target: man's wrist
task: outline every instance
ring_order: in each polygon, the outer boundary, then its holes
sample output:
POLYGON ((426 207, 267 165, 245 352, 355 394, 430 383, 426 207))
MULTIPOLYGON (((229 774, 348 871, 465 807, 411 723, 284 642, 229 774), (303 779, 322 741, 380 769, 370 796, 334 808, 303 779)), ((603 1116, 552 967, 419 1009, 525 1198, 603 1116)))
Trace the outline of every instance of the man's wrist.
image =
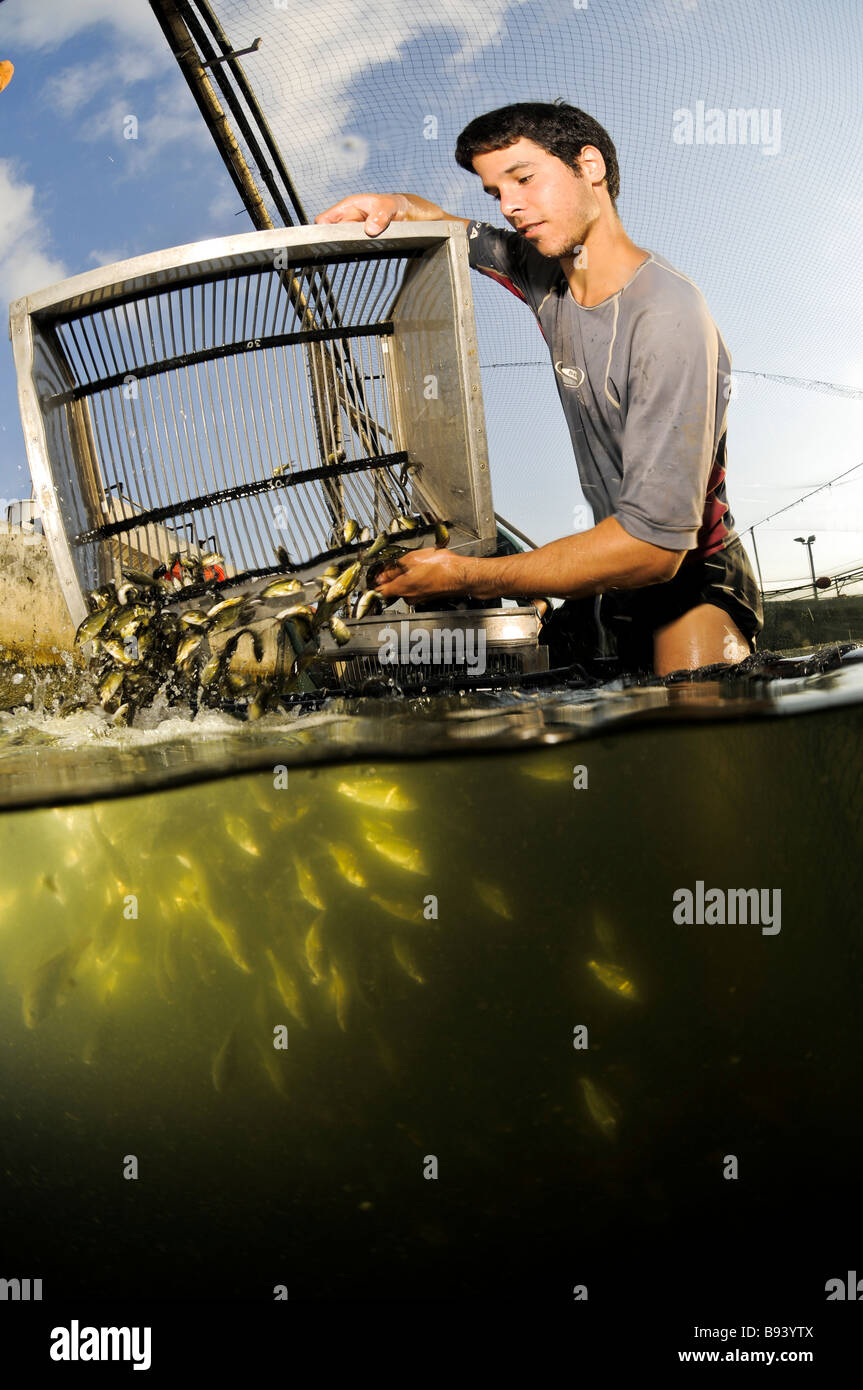
POLYGON ((482 561, 475 557, 465 556, 462 561, 462 574, 459 591, 469 598, 486 597, 481 591, 481 569, 482 561))

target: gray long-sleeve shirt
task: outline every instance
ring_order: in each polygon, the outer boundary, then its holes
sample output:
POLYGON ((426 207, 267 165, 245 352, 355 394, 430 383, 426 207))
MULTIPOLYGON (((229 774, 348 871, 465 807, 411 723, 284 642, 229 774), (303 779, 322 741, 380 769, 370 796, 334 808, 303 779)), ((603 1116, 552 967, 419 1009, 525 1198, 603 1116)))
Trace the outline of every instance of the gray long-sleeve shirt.
POLYGON ((467 228, 469 260, 474 269, 497 280, 529 305, 547 342, 583 488, 597 523, 612 515, 631 536, 667 549, 690 551, 686 559, 710 556, 736 536, 725 493, 726 412, 731 360, 699 288, 653 251, 619 291, 595 306, 581 306, 574 300, 559 260, 543 256, 522 235, 473 220, 467 228))

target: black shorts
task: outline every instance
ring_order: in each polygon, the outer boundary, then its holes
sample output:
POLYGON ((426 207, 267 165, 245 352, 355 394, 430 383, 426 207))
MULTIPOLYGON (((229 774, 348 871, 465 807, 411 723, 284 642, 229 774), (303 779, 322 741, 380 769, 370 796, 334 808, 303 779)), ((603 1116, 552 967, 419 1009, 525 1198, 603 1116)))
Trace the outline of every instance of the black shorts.
POLYGON ((686 558, 672 581, 637 589, 608 591, 598 601, 598 616, 603 632, 597 631, 595 599, 567 600, 546 625, 543 638, 551 647, 550 658, 552 666, 585 660, 590 646, 604 643, 604 652, 615 651, 625 671, 653 673, 653 633, 702 603, 711 603, 729 614, 754 652, 756 637, 763 627, 763 610, 759 587, 743 545, 736 535, 724 548, 706 559, 686 558))

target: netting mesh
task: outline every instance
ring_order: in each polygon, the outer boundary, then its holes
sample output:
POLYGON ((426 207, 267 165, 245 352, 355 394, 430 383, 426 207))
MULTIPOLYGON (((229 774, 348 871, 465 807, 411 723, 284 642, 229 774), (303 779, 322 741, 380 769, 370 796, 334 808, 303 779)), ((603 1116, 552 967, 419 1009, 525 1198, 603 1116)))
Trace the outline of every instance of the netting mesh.
MULTIPOLYGON (((350 192, 414 192, 461 216, 476 216, 506 226, 476 177, 456 167, 452 153, 459 130, 480 112, 515 101, 564 98, 588 111, 608 129, 617 146, 621 171, 620 216, 633 240, 665 256, 700 285, 734 361, 727 492, 737 525, 752 554, 752 526, 767 587, 806 580, 808 560, 793 536, 817 531, 817 568, 832 575, 863 568, 863 469, 839 479, 863 460, 863 354, 858 331, 863 269, 858 251, 863 194, 863 155, 858 108, 863 76, 863 12, 857 0, 837 0, 818 8, 774 0, 572 0, 471 0, 438 0, 429 7, 412 0, 288 0, 211 0, 210 9, 234 49, 263 40, 241 65, 287 166, 308 220, 350 192), (837 485, 789 510, 787 504, 836 477, 837 485)), ((541 542, 566 533, 583 499, 544 344, 531 314, 494 284, 473 276, 496 508, 541 542)), ((247 140, 237 133, 257 180, 262 172, 247 140)), ((284 220, 270 195, 264 196, 275 225, 284 220)))

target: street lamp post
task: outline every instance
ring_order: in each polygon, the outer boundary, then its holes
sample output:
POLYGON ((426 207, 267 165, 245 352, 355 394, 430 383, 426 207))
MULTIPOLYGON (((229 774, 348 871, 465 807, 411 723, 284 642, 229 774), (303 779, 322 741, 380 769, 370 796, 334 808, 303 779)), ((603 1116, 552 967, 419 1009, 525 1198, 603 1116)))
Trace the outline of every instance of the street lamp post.
POLYGON ((816 583, 816 579, 812 554, 812 546, 816 538, 815 535, 810 535, 808 538, 796 537, 795 541, 805 545, 807 547, 813 590, 814 597, 818 599, 818 588, 816 583))

